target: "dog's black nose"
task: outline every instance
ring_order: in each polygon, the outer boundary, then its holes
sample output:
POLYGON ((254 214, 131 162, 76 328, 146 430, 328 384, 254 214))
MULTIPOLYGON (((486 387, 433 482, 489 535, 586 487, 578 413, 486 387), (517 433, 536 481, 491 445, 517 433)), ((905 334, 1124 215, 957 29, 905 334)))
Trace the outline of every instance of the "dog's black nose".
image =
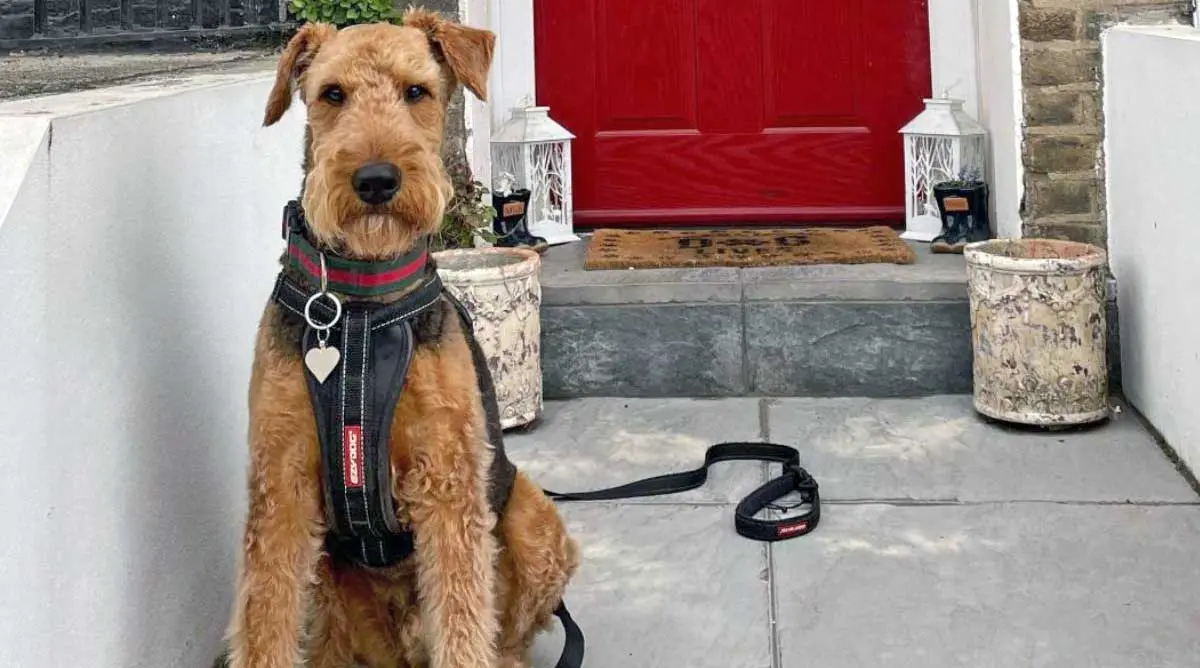
POLYGON ((353 186, 360 200, 369 205, 379 205, 388 202, 398 191, 400 187, 400 173, 396 166, 389 163, 377 162, 367 164, 359 168, 352 177, 353 186))

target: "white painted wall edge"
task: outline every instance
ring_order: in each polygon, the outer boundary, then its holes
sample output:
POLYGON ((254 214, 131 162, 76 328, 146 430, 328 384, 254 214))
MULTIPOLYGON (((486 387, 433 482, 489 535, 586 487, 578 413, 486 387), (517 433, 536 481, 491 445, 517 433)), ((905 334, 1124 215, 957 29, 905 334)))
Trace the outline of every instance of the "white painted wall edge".
POLYGON ((5 219, 27 179, 28 174, 45 142, 51 126, 51 118, 47 116, 0 116, 0 227, 2 227, 5 219))
MULTIPOLYGON (((469 165, 475 178, 490 188, 491 182, 490 143, 493 127, 489 102, 481 101, 476 98, 468 91, 464 91, 466 106, 464 113, 466 136, 466 153, 469 165)), ((461 22, 472 27, 487 28, 491 25, 489 0, 459 0, 459 14, 461 22)), ((495 100, 498 91, 494 83, 499 63, 498 54, 494 54, 488 89, 488 100, 495 100)))
POLYGON ((980 100, 978 64, 979 56, 979 41, 976 18, 978 10, 978 0, 928 0, 931 79, 932 92, 935 97, 946 96, 964 100, 964 111, 977 120, 980 116, 980 100))
MULTIPOLYGON (((267 65, 260 70, 232 73, 198 73, 185 76, 147 80, 138 83, 8 101, 0 103, 0 117, 44 114, 58 117, 75 115, 130 105, 192 91, 245 82, 274 79, 273 63, 268 70, 267 65)), ((265 108, 266 97, 261 101, 265 108)))
POLYGON ((7 444, 36 443, 57 456, 31 459, 23 448, 0 448, 0 506, 8 511, 13 539, 0 545, 0 666, 210 666, 228 618, 245 492, 246 393, 256 326, 278 268, 280 210, 299 184, 304 115, 295 111, 271 129, 260 126, 271 73, 218 76, 202 75, 0 104, 5 212, 0 228, 0 283, 15 290, 6 304, 9 320, 0 330, 0 348, 21 351, 6 367, 0 427, 7 444), (13 127, 35 132, 13 143, 13 127), (60 549, 65 536, 87 549, 60 549), (30 141, 35 147, 32 162, 24 158, 30 141))
POLYGON ((988 182, 991 195, 989 202, 992 226, 997 236, 1011 238, 1021 235, 1020 196, 1022 175, 1021 156, 1021 95, 1019 59, 1011 12, 1015 9, 1007 2, 970 0, 973 4, 973 28, 975 32, 977 57, 974 62, 978 85, 978 120, 989 132, 989 158, 985 176, 988 182))
POLYGON ((1010 41, 1008 54, 1012 68, 1012 124, 1014 131, 1013 143, 1016 157, 1015 164, 1015 191, 1007 196, 1010 203, 1015 207, 1016 213, 1009 229, 1003 231, 999 236, 1018 238, 1023 237, 1023 227, 1020 211, 1025 189, 1024 180, 1023 148, 1024 136, 1024 89, 1022 81, 1021 43, 1019 17, 1019 0, 1008 0, 1009 8, 1009 31, 1010 41))
POLYGON ((1104 89, 1102 105, 1106 120, 1104 150, 1108 159, 1104 185, 1108 206, 1107 228, 1110 264, 1117 283, 1123 393, 1129 401, 1148 420, 1193 472, 1200 471, 1200 421, 1194 409, 1200 398, 1200 359, 1194 333, 1200 326, 1195 305, 1194 287, 1200 284, 1200 266, 1194 262, 1194 250, 1200 243, 1200 232, 1192 214, 1200 203, 1196 187, 1200 156, 1194 149, 1200 140, 1196 109, 1200 108, 1200 29, 1189 26, 1125 26, 1113 27, 1101 35, 1104 89))

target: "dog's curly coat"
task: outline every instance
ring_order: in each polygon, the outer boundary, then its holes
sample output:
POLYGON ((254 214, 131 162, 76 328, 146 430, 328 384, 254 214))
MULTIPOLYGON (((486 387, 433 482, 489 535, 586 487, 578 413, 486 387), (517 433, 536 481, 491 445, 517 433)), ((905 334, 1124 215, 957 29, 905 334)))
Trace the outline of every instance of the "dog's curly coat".
MULTIPOLYGON (((249 504, 235 600, 228 632, 231 668, 349 668, 518 668, 528 666, 528 650, 536 633, 547 626, 578 563, 578 551, 552 502, 519 471, 506 506, 497 518, 486 500, 491 449, 487 443, 484 411, 468 346, 456 316, 443 317, 446 328, 438 345, 417 347, 395 414, 389 441, 394 496, 401 520, 416 533, 416 554, 395 567, 374 570, 334 563, 322 550, 325 518, 319 473, 319 444, 296 333, 288 328, 276 304, 267 305, 259 327, 249 393, 249 504)), ((312 237, 328 251, 356 259, 384 259, 407 252, 417 238, 435 230, 452 191, 440 157, 448 98, 460 83, 483 100, 495 42, 492 33, 456 24, 428 11, 409 9, 402 26, 375 24, 338 29, 321 23, 304 25, 286 46, 266 108, 265 125, 279 121, 296 91, 308 109, 302 201, 312 237), (352 175, 362 164, 383 161, 398 166, 402 185, 390 202, 366 205, 352 187, 352 175)))

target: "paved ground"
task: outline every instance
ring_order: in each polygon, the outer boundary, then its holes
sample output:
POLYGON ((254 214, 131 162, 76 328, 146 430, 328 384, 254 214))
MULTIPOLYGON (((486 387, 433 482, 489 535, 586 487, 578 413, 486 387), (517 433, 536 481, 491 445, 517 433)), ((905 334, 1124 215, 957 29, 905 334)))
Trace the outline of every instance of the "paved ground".
MULTIPOLYGON (((905 400, 819 399, 634 400, 592 399, 548 404, 544 422, 531 433, 509 435, 510 456, 539 483, 559 491, 595 488, 697 466, 707 445, 722 440, 766 439, 797 446, 821 486, 823 516, 816 532, 771 546, 743 539, 732 530, 733 505, 768 474, 758 463, 719 464, 705 488, 673 497, 601 504, 562 504, 563 511, 584 549, 585 561, 567 601, 587 636, 589 668, 834 668, 1195 667, 1200 655, 1200 499, 1129 412, 1098 428, 1075 432, 1046 433, 993 426, 976 417, 966 396, 905 400)), ((552 667, 562 643, 558 630, 538 643, 536 667, 552 667)))

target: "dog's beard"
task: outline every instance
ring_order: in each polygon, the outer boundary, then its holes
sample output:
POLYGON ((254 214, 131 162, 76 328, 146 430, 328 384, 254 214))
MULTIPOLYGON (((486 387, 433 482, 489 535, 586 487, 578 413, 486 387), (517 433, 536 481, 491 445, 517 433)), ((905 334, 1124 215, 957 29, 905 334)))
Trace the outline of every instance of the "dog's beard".
POLYGON ((450 184, 446 179, 406 179, 396 200, 384 210, 373 210, 361 204, 350 190, 345 188, 323 189, 332 180, 315 171, 309 175, 304 204, 310 227, 320 244, 347 256, 367 260, 393 258, 411 250, 419 238, 436 232, 448 205, 450 184))
POLYGON ((417 232, 412 225, 398 219, 392 214, 368 212, 344 222, 341 227, 342 246, 353 256, 368 259, 381 259, 402 254, 412 248, 417 236, 417 232))

